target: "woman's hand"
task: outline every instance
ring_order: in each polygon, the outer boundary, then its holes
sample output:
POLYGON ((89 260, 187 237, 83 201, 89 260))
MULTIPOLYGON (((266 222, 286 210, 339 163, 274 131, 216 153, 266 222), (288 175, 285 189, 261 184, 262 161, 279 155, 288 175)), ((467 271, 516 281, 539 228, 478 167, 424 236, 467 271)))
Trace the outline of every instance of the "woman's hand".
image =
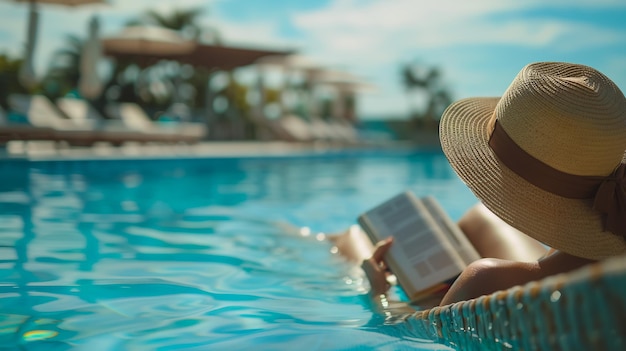
POLYGON ((393 238, 390 237, 377 243, 375 247, 372 255, 370 258, 363 261, 361 266, 368 278, 371 288, 371 293, 375 295, 380 295, 385 293, 390 287, 390 285, 387 280, 387 276, 389 273, 385 264, 383 258, 393 243, 393 238))

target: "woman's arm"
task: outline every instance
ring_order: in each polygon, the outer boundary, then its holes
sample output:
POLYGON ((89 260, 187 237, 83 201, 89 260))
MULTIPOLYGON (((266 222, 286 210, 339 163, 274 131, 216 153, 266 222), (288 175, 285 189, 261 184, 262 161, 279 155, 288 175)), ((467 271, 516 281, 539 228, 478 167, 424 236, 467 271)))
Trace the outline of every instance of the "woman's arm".
POLYGON ((478 260, 469 265, 459 276, 441 301, 441 305, 444 305, 474 298, 510 288, 517 285, 521 285, 553 275, 570 271, 581 267, 594 261, 574 256, 559 251, 555 251, 549 255, 534 262, 522 262, 490 258, 478 260))

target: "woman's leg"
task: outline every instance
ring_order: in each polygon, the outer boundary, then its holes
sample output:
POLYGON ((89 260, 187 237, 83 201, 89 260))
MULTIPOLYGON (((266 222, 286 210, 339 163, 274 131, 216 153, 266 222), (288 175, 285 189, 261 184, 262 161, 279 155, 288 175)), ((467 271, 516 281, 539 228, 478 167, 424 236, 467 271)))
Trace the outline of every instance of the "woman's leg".
POLYGON ((483 205, 480 203, 467 211, 458 223, 462 230, 481 256, 485 258, 496 258, 508 260, 526 262, 535 261, 548 253, 548 248, 543 244, 512 227, 499 218, 483 205))
POLYGON ((338 253, 346 257, 350 261, 361 264, 360 263, 370 258, 374 250, 374 246, 366 235, 358 225, 354 225, 341 234, 329 235, 327 236, 328 240, 334 244, 337 249, 338 253))

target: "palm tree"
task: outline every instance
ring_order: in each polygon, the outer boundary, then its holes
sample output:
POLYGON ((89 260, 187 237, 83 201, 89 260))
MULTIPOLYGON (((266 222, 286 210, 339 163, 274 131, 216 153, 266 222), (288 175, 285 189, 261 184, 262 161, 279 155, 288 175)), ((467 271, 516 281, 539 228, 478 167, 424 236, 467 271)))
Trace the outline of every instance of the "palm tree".
POLYGON ((144 15, 146 24, 151 24, 163 27, 181 32, 186 38, 194 40, 200 39, 199 38, 201 31, 200 27, 197 22, 198 19, 202 13, 202 9, 193 9, 181 10, 179 9, 165 15, 152 10, 147 11, 144 15))
POLYGON ((59 49, 53 53, 52 64, 48 69, 48 71, 42 82, 42 87, 45 94, 53 98, 61 96, 77 88, 80 77, 80 65, 84 40, 74 35, 68 35, 66 38, 66 47, 59 49))
POLYGON ((23 94, 29 91, 21 85, 18 78, 20 68, 23 62, 23 58, 13 58, 5 54, 0 54, 0 106, 7 108, 7 98, 10 94, 17 93, 23 94))
POLYGON ((149 10, 140 17, 129 22, 128 25, 146 24, 159 26, 180 32, 185 38, 198 41, 202 40, 206 40, 206 36, 210 34, 212 37, 212 41, 219 44, 220 42, 219 32, 212 27, 202 26, 198 23, 199 19, 205 14, 203 8, 191 8, 189 9, 179 9, 163 14, 153 10, 149 10))
POLYGON ((451 94, 443 81, 441 71, 435 67, 425 67, 421 65, 413 64, 406 64, 401 68, 401 73, 403 84, 411 100, 415 100, 413 106, 411 107, 410 116, 418 128, 429 128, 436 127, 437 122, 447 106, 452 102, 452 98, 451 94))

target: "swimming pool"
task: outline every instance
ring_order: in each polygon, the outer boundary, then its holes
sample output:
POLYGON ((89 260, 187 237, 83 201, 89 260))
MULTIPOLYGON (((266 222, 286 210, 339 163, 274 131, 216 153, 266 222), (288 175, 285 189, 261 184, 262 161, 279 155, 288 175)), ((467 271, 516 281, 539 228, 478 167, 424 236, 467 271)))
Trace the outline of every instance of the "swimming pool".
POLYGON ((407 188, 419 195, 434 194, 455 220, 476 200, 450 169, 444 156, 438 152, 360 152, 315 153, 290 157, 197 158, 82 161, 0 161, 0 350, 236 350, 253 348, 257 350, 447 349, 440 345, 413 338, 404 325, 391 324, 370 305, 361 271, 330 252, 330 245, 316 234, 338 232, 355 223, 356 215, 407 188))

